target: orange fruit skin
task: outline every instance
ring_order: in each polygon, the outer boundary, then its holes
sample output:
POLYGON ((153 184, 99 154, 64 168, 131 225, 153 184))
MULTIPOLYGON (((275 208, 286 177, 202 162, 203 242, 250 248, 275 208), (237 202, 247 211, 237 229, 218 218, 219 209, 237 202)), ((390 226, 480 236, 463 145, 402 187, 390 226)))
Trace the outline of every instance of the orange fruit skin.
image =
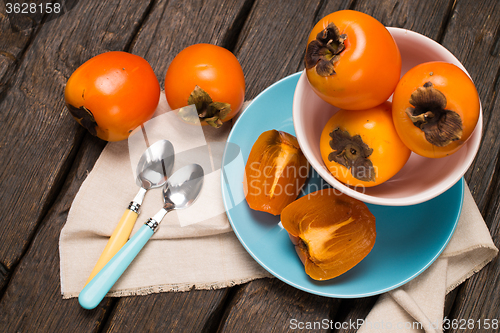
POLYGON ((317 34, 327 27, 329 23, 336 24, 340 34, 346 34, 345 49, 339 54, 340 58, 334 65, 335 74, 325 77, 319 75, 314 67, 305 70, 308 80, 316 94, 327 102, 341 109, 359 110, 374 107, 387 100, 393 92, 400 78, 401 70, 401 56, 398 48, 391 34, 381 23, 371 16, 358 11, 348 10, 341 10, 330 14, 321 19, 312 30, 309 36, 307 45, 316 38, 317 34))
POLYGON ((403 168, 410 156, 411 152, 400 138, 394 126, 392 118, 391 102, 385 102, 375 107, 365 110, 340 110, 328 121, 323 130, 320 140, 320 150, 322 158, 326 166, 334 177, 345 184, 357 187, 372 187, 383 183, 388 180, 403 168), (373 151, 369 158, 373 165, 376 174, 375 181, 366 181, 355 178, 346 167, 334 161, 330 161, 328 157, 333 150, 330 146, 330 133, 337 128, 348 131, 351 136, 360 135, 363 142, 367 144, 373 151))
POLYGON ((428 62, 416 66, 408 71, 401 79, 397 86, 393 97, 392 112, 394 124, 398 134, 406 146, 418 155, 430 158, 441 158, 452 154, 459 150, 472 134, 477 124, 480 113, 480 103, 479 96, 474 84, 464 71, 454 64, 442 62, 428 62), (411 94, 428 82, 432 82, 434 88, 440 91, 445 95, 447 102, 445 109, 456 112, 462 119, 463 130, 461 139, 454 141, 443 147, 439 147, 427 141, 425 134, 420 128, 416 127, 406 113, 407 108, 412 107, 410 100, 411 94))
MULTIPOLYGON (((112 51, 97 55, 80 66, 68 79, 65 89, 65 101, 69 111, 83 107, 90 111, 97 125, 93 134, 106 141, 118 141, 127 139, 132 131, 152 117, 159 102, 160 94, 160 86, 155 74, 149 63, 141 57, 130 53, 118 51, 112 51)), ((82 124, 80 116, 72 115, 82 124)))
MULTIPOLYGON (((165 78, 165 93, 167 101, 170 107, 175 110, 188 105, 188 98, 196 86, 198 86, 208 93, 214 102, 230 103, 232 111, 221 120, 224 122, 231 120, 240 110, 244 102, 245 94, 245 83, 244 74, 240 64, 236 57, 228 50, 222 47, 210 44, 201 43, 192 45, 179 52, 170 64, 167 70, 165 78)), ((207 124, 203 120, 202 125, 207 124)))

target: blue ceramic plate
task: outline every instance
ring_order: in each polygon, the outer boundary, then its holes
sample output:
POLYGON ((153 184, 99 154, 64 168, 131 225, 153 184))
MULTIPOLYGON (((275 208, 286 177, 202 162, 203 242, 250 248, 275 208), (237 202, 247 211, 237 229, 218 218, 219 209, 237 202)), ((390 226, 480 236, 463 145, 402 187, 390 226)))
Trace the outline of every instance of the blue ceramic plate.
MULTIPOLYGON (((289 285, 314 294, 331 297, 348 298, 361 297, 379 294, 403 285, 423 272, 442 252, 454 232, 462 207, 464 184, 463 178, 445 193, 429 201, 417 205, 394 207, 368 204, 369 208, 376 218, 377 234, 376 243, 368 256, 352 269, 339 277, 323 282, 315 281, 307 276, 286 231, 281 226, 279 216, 251 210, 244 199, 242 182, 243 176, 243 169, 253 144, 262 132, 273 129, 281 130, 295 135, 292 118, 292 104, 295 87, 300 75, 298 73, 285 78, 269 87, 253 100, 236 122, 229 136, 223 158, 222 194, 226 211, 233 229, 239 240, 251 256, 269 272, 289 285)), ((312 170, 308 181, 304 187, 303 194, 330 186, 312 170)))

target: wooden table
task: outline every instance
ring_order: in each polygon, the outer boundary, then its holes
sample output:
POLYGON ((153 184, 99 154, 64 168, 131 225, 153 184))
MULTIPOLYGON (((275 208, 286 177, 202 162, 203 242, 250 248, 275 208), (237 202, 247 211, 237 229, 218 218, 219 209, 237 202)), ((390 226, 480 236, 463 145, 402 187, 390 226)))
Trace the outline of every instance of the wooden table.
MULTIPOLYGON (((76 299, 63 300, 60 293, 58 239, 74 197, 105 145, 78 125, 65 109, 63 94, 66 81, 74 70, 92 56, 111 50, 122 50, 142 56, 149 61, 162 85, 167 67, 175 55, 186 46, 200 42, 216 44, 232 50, 241 63, 246 77, 247 99, 251 99, 272 83, 303 68, 304 48, 309 31, 320 18, 333 11, 350 8, 371 14, 385 25, 410 29, 434 39, 450 50, 467 68, 479 91, 484 113, 484 134, 478 155, 465 177, 495 242, 499 247, 500 191, 500 78, 500 3, 496 0, 349 0, 327 1, 243 0, 67 1, 63 15, 31 14, 6 15, 5 1, 0 2, 0 162, 0 332, 240 332, 289 332, 291 318, 304 322, 328 319, 340 322, 364 318, 378 297, 342 300, 316 296, 297 290, 275 279, 264 279, 221 290, 155 294, 147 296, 107 298, 93 311, 82 310, 76 299)), ((452 319, 500 318, 500 261, 496 259, 446 297, 445 315, 452 319)), ((456 331, 481 331, 477 329, 456 331)))

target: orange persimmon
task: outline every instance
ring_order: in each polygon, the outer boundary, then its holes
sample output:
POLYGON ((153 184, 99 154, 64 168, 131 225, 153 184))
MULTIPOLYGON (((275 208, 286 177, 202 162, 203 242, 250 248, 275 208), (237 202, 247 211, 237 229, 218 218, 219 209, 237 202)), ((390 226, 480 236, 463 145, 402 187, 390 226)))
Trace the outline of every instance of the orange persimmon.
POLYGON ((273 130, 262 133, 252 147, 245 169, 244 182, 244 193, 247 202, 252 209, 267 212, 275 215, 279 215, 283 209, 291 202, 296 199, 308 175, 309 165, 299 146, 296 138, 286 132, 273 130))
POLYGON ((76 121, 85 128, 93 135, 107 141, 118 141, 127 139, 133 130, 147 121, 153 116, 160 99, 160 86, 152 67, 144 58, 130 53, 118 51, 110 51, 96 56, 87 61, 74 71, 67 82, 64 95, 67 108, 76 121))
POLYGON ((436 61, 419 64, 409 70, 401 79, 397 86, 393 97, 392 114, 395 127, 403 143, 415 153, 425 157, 434 158, 441 158, 452 154, 459 150, 472 134, 477 124, 480 114, 480 102, 478 93, 474 84, 467 74, 454 64, 436 61))
POLYGON ((371 109, 353 111, 342 109, 332 116, 323 129, 320 140, 320 150, 322 158, 326 166, 333 176, 345 184, 357 187, 370 187, 378 185, 388 180, 403 168, 410 156, 411 152, 401 140, 396 131, 392 118, 391 103, 387 101, 371 109))
MULTIPOLYGON (((169 66, 165 78, 165 93, 169 106, 173 109, 178 109, 191 104, 195 104, 201 125, 208 124, 217 128, 237 115, 243 105, 245 94, 245 82, 243 70, 238 60, 234 54, 225 48, 215 45, 202 43, 189 46, 178 53, 169 66)), ((178 114, 181 118, 189 122, 193 122, 189 114, 184 114, 181 109, 178 114)))
POLYGON ((289 234, 298 255, 305 267, 305 271, 313 280, 327 280, 339 276, 352 268, 368 255, 375 243, 376 233, 375 218, 364 203, 330 188, 311 193, 288 205, 281 213, 281 223, 289 234))
POLYGON ((391 35, 384 25, 371 16, 358 11, 348 10, 340 10, 327 15, 316 24, 309 35, 304 59, 307 79, 315 93, 325 101, 339 108, 353 110, 361 110, 377 106, 388 99, 395 89, 400 77, 402 63, 399 49, 391 35))

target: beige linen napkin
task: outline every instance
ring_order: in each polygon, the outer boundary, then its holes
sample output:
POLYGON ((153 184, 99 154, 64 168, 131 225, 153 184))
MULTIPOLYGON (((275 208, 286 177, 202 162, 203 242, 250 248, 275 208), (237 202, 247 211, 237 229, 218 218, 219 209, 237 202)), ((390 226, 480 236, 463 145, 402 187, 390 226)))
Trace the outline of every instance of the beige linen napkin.
POLYGON ((460 218, 453 236, 446 248, 436 261, 423 273, 402 287, 381 295, 374 307, 364 321, 364 325, 358 330, 359 333, 376 332, 425 332, 429 333, 442 332, 445 295, 475 273, 480 270, 497 255, 498 251, 493 242, 489 232, 469 190, 466 185, 464 192, 464 202, 460 218))
MULTIPOLYGON (((135 184, 135 166, 147 145, 161 139, 169 139, 173 144, 177 153, 174 171, 186 164, 194 162, 201 163, 207 174, 202 194, 194 206, 184 211, 168 213, 158 231, 111 290, 109 296, 120 296, 170 291, 183 291, 191 289, 212 289, 230 286, 270 275, 253 260, 240 244, 231 229, 224 211, 220 187, 220 167, 223 148, 231 125, 226 123, 220 130, 184 124, 171 112, 163 95, 154 118, 144 126, 143 130, 135 133, 128 142, 108 143, 74 200, 60 238, 61 291, 64 299, 78 296, 114 228, 128 204, 139 189, 135 184)), ((479 270, 496 256, 497 252, 487 228, 468 189, 466 187, 463 209, 457 228, 445 251, 425 272, 404 286, 381 296, 359 332, 411 332, 407 325, 419 321, 428 332, 438 332, 442 321, 445 294, 479 270)), ((162 207, 161 190, 156 188, 147 193, 133 233, 162 207)), ((238 156, 231 167, 244 167, 243 156, 238 156)))
MULTIPOLYGON (((232 124, 227 123, 218 129, 184 123, 170 109, 162 93, 160 103, 153 118, 131 136, 128 141, 108 143, 96 163, 92 171, 82 185, 73 202, 60 237, 60 250, 61 290, 64 299, 78 296, 121 216, 140 188, 135 183, 136 167, 141 155, 148 145, 162 139, 171 141, 175 150, 174 172, 183 166, 192 163, 199 163, 205 171, 204 185, 199 198, 189 209, 171 212, 163 219, 157 232, 110 291, 109 296, 121 296, 152 293, 166 291, 183 291, 191 289, 211 289, 227 287, 270 275, 248 255, 233 233, 225 213, 221 193, 220 168, 223 149, 232 124)), ((153 216, 163 205, 161 189, 151 189, 146 195, 132 234, 136 232, 148 218, 153 216)), ((232 162, 244 168, 243 159, 241 155, 232 162)))

